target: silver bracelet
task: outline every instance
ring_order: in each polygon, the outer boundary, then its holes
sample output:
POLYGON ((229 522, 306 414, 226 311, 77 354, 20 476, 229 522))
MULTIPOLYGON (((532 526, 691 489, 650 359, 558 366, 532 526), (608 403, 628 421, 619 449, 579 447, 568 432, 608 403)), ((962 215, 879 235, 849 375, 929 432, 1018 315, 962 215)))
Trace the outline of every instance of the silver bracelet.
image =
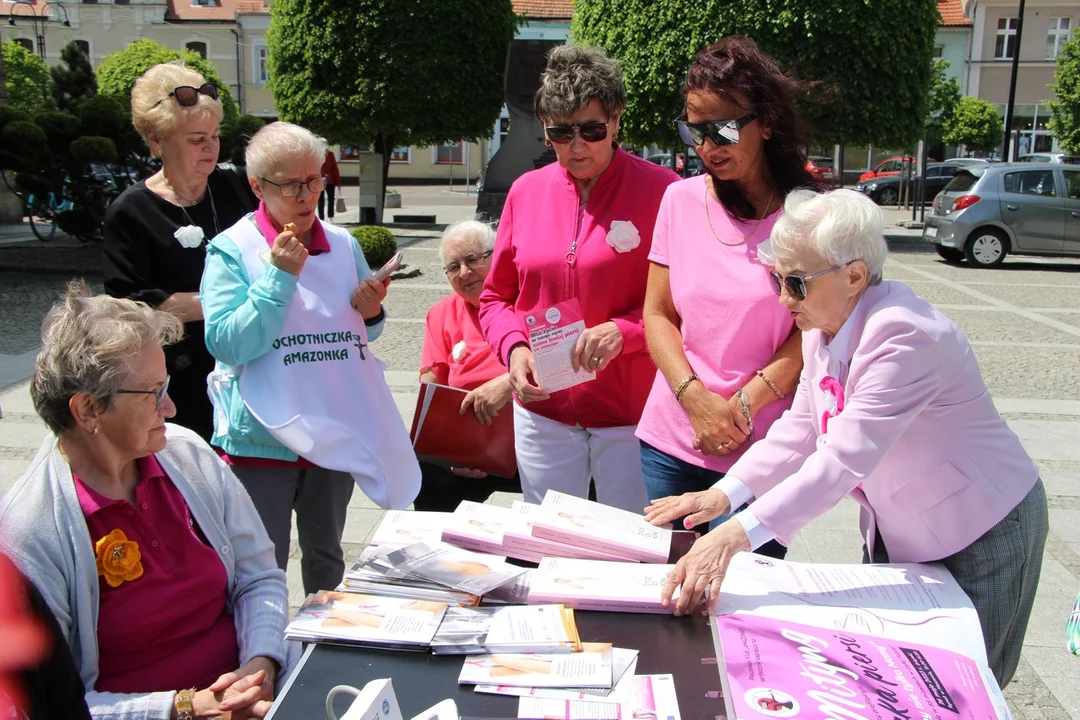
POLYGON ((741 388, 737 390, 737 395, 740 401, 743 413, 748 425, 748 439, 753 439, 754 433, 754 426, 750 411, 750 406, 748 398, 744 390, 741 388))

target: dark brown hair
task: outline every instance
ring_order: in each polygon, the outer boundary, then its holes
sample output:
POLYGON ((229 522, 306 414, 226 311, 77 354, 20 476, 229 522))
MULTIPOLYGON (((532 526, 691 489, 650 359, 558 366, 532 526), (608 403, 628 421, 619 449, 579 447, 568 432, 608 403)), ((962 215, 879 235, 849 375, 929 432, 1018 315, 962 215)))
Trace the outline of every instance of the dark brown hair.
MULTIPOLYGON (((781 200, 795 188, 815 185, 812 175, 806 170, 807 150, 807 137, 795 99, 806 94, 816 85, 801 81, 783 72, 775 60, 761 50, 753 39, 742 36, 728 36, 699 52, 689 69, 682 90, 684 98, 692 91, 710 92, 735 102, 735 92, 743 94, 759 114, 759 121, 771 128, 771 137, 764 140, 765 159, 776 190, 781 200)), ((735 183, 713 180, 719 201, 736 218, 749 219, 755 215, 754 208, 735 183)))

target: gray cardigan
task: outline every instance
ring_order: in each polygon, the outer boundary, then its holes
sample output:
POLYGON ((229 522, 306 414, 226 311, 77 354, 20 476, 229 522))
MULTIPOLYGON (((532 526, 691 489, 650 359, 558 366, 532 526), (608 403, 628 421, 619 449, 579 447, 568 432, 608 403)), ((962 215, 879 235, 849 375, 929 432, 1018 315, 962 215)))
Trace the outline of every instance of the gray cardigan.
MULTIPOLYGON (((87 694, 87 701, 95 720, 166 720, 172 713, 175 691, 140 694, 120 694, 93 691, 98 678, 97 626, 99 606, 99 581, 89 533, 76 493, 70 467, 59 451, 57 439, 49 436, 20 480, 0 501, 0 544, 47 600, 71 648, 87 694)), ((288 665, 284 632, 288 616, 288 592, 284 573, 277 567, 273 546, 250 499, 236 477, 205 442, 190 430, 171 424, 167 426, 167 447, 155 456, 185 500, 193 516, 228 573, 229 608, 234 615, 241 665, 259 655, 277 661, 284 679, 288 665)))

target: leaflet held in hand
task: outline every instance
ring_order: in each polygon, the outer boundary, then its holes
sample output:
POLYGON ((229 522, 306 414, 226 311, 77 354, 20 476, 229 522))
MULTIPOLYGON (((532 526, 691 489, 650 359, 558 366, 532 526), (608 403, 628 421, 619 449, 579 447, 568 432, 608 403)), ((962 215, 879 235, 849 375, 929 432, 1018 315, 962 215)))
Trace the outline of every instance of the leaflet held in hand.
POLYGON ((566 389, 595 379, 596 375, 581 369, 575 372, 572 365, 573 351, 579 336, 586 330, 583 313, 577 300, 571 299, 549 307, 540 307, 524 314, 530 347, 534 356, 539 376, 536 380, 544 391, 551 393, 566 389))

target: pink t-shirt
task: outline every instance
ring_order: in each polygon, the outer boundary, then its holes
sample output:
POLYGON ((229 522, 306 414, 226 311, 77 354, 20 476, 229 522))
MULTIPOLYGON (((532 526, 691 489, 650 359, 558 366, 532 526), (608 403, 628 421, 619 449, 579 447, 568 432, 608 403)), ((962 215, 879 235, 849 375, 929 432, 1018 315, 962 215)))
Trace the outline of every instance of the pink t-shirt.
MULTIPOLYGON (((756 250, 767 238, 780 212, 758 221, 740 222, 732 218, 710 192, 707 218, 705 202, 705 175, 676 182, 668 188, 661 203, 654 231, 650 261, 669 267, 672 298, 679 315, 684 352, 694 372, 708 389, 727 398, 755 377, 756 370, 765 367, 792 332, 795 323, 789 312, 781 305, 756 250), (747 236, 745 244, 725 247, 716 236, 731 244, 747 236)), ((664 452, 695 465, 725 473, 743 453, 738 452, 725 456, 706 456, 691 447, 694 431, 688 414, 676 400, 663 374, 658 371, 637 430, 637 437, 664 452)), ((771 425, 791 404, 791 396, 768 405, 754 418, 755 438, 761 439, 771 425)))
POLYGON ((506 369, 490 347, 481 329, 479 321, 479 310, 455 293, 437 302, 427 313, 420 370, 431 370, 439 383, 467 390, 471 390, 505 373, 506 369))

